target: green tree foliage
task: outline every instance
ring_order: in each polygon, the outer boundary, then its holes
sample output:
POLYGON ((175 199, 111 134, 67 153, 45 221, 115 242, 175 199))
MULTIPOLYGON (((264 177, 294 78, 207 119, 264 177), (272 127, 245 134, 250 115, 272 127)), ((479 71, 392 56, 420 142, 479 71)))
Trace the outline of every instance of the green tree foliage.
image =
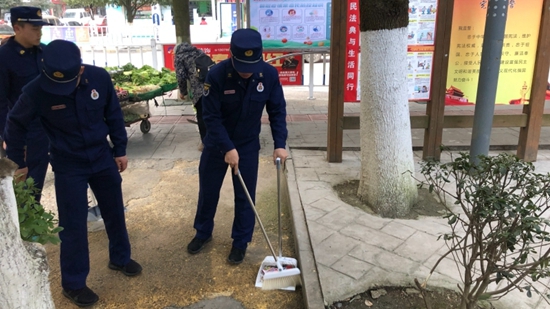
MULTIPOLYGON (((18 6, 32 6, 39 7, 43 9, 49 9, 52 5, 50 1, 48 0, 31 0, 31 2, 24 2, 24 3, 19 0, 0 0, 0 10, 3 12, 8 12, 10 8, 18 6)), ((0 18, 1 19, 3 19, 3 14, 0 18)))
POLYGON ((70 7, 75 8, 83 8, 90 7, 94 8, 109 5, 114 5, 123 7, 125 9, 127 21, 130 23, 132 23, 138 10, 139 10, 146 6, 151 6, 156 4, 172 6, 172 0, 66 0, 66 2, 70 7))
POLYGON ((78 8, 95 7, 99 7, 104 6, 110 3, 110 1, 108 0, 65 0, 65 3, 71 8, 78 8))
POLYGON ((20 1, 18 0, 0 0, 0 8, 2 11, 6 11, 13 7, 20 5, 20 1))
MULTIPOLYGON (((68 6, 68 8, 89 8, 93 13, 95 10, 95 8, 107 6, 105 5, 109 4, 109 0, 65 0, 65 4, 66 2, 68 6)), ((92 20, 94 15, 92 12, 92 20)))

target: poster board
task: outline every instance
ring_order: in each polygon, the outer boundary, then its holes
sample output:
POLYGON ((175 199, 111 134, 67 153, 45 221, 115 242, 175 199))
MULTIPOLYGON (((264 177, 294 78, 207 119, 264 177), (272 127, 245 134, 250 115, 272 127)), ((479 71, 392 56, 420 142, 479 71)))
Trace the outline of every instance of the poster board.
MULTIPOLYGON (((435 40, 435 31, 437 12, 437 0, 409 0, 409 6, 408 45, 407 56, 408 60, 407 71, 407 80, 409 100, 416 101, 425 101, 430 100, 433 57, 435 40)), ((348 15, 347 26, 348 32, 346 38, 347 57, 345 71, 344 102, 358 102, 361 100, 360 95, 360 65, 359 0, 348 0, 348 15)))
POLYGON ((305 49, 326 48, 330 46, 331 1, 327 0, 250 0, 250 22, 251 28, 258 30, 262 36, 263 45, 265 49, 305 49))
MULTIPOLYGON (((276 68, 279 73, 279 77, 282 85, 302 85, 302 55, 296 55, 292 57, 276 60, 270 63, 272 65, 276 68)), ((229 47, 229 43, 206 43, 204 44, 192 44, 196 47, 202 50, 212 58, 215 62, 219 62, 229 58, 230 56, 229 47)), ((164 67, 174 70, 174 44, 163 44, 164 62, 164 67)), ((264 50, 263 55, 264 59, 270 59, 282 56, 291 53, 284 51, 268 51, 264 50)))
MULTIPOLYGON (((528 102, 533 77, 543 0, 530 0, 528 1, 515 1, 514 6, 509 8, 507 19, 496 99, 496 104, 524 104, 528 102)), ((449 60, 449 68, 446 86, 447 90, 446 99, 446 105, 459 104, 475 104, 477 91, 485 22, 486 9, 482 7, 483 1, 475 0, 461 0, 455 2, 452 27, 449 60)))

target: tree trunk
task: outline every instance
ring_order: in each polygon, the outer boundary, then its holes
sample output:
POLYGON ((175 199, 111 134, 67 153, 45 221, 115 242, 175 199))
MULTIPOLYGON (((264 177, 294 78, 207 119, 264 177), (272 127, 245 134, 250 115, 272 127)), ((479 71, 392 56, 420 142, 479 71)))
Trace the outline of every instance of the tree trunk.
POLYGON ((1 308, 27 308, 46 309, 55 308, 52 300, 48 277, 49 269, 46 258, 44 247, 38 244, 23 242, 20 236, 19 224, 16 201, 12 184, 14 172, 17 166, 10 160, 3 158, 0 162, 0 299, 2 303, 1 308))
POLYGON ((365 0, 360 2, 361 54, 361 73, 360 77, 361 101, 360 131, 361 139, 361 175, 358 195, 381 215, 388 217, 402 217, 408 214, 418 195, 416 184, 412 176, 414 169, 411 129, 409 113, 407 75, 406 71, 407 61, 408 0, 365 0))
POLYGON ((129 6, 125 7, 126 11, 126 16, 128 24, 132 24, 135 16, 135 11, 131 4, 129 6))
POLYGON ((179 43, 186 42, 191 43, 190 34, 190 26, 189 5, 189 1, 173 0, 172 8, 173 10, 173 17, 175 26, 176 34, 176 44, 181 44, 179 43))

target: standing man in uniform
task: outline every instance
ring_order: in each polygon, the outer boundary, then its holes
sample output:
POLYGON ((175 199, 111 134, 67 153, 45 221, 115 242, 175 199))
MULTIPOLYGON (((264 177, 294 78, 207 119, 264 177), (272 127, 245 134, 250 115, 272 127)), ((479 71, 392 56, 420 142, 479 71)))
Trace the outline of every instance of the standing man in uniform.
MULTIPOLYGON (((43 21, 41 8, 22 6, 10 9, 12 25, 15 33, 0 49, 0 140, 4 129, 8 112, 14 105, 21 93, 24 86, 40 74, 43 44, 40 43, 42 25, 50 25, 43 21)), ((40 203, 41 192, 48 166, 48 154, 49 146, 48 139, 38 119, 29 125, 26 142, 26 165, 29 171, 28 176, 34 179, 35 187, 40 190, 34 197, 40 203)))
POLYGON ((90 269, 87 233, 87 216, 88 210, 87 189, 88 183, 98 202, 109 240, 109 268, 130 276, 138 275, 143 268, 131 258, 131 250, 125 220, 120 173, 126 169, 128 161, 126 155, 127 136, 121 109, 110 76, 104 69, 82 64, 79 48, 72 42, 56 39, 44 48, 40 75, 26 86, 17 102, 9 113, 4 133, 8 157, 20 166, 15 175, 24 178, 27 171, 24 158, 25 137, 33 121, 38 118, 42 124, 50 142, 51 162, 55 177, 55 188, 60 226, 64 228, 59 234, 61 241, 60 259, 63 294, 78 306, 88 306, 97 302, 99 298, 85 283, 90 269), (108 135, 113 146, 109 146, 108 135))
POLYGON ((207 131, 204 141, 205 147, 202 153, 199 166, 199 193, 197 210, 194 223, 196 235, 188 245, 188 252, 195 254, 202 250, 205 244, 210 241, 214 225, 214 219, 221 187, 229 166, 232 170, 232 177, 235 199, 235 212, 231 236, 233 240, 231 251, 227 261, 232 264, 238 264, 243 261, 248 244, 252 239, 255 222, 255 216, 236 174, 239 169, 253 200, 255 197, 259 160, 261 120, 264 106, 268 114, 274 143, 273 161, 278 157, 283 161, 287 158, 286 145, 287 134, 286 121, 286 105, 277 70, 263 61, 261 36, 257 31, 250 29, 239 29, 233 33, 230 45, 231 58, 221 62, 210 70, 204 86, 203 101, 204 115, 207 131))
POLYGON ((183 99, 188 95, 188 87, 187 82, 189 81, 192 98, 196 113, 197 125, 198 125, 200 137, 199 150, 202 151, 203 147, 203 141, 206 134, 206 129, 203 118, 202 96, 204 85, 204 81, 200 81, 197 73, 195 60, 206 53, 187 42, 184 42, 176 47, 176 50, 174 63, 176 71, 176 75, 178 83, 180 98, 183 99))

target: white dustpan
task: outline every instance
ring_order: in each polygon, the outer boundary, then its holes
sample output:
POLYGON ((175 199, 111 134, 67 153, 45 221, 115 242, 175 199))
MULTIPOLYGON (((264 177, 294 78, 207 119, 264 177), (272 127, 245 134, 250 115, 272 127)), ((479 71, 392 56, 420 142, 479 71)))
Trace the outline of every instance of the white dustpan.
MULTIPOLYGON (((272 256, 267 256, 262 263, 256 279, 256 287, 260 287, 263 289, 281 289, 294 291, 296 286, 301 284, 300 271, 297 266, 297 259, 282 257, 281 222, 279 175, 278 176, 279 206, 279 257, 277 257, 254 204, 242 177, 240 171, 237 171, 237 175, 256 217, 256 218, 272 254, 272 256)), ((277 158, 278 173, 280 169, 280 159, 277 158)))
MULTIPOLYGON (((259 288, 263 288, 264 276, 266 273, 273 272, 278 272, 279 269, 277 264, 280 263, 282 268, 288 270, 292 269, 294 273, 300 274, 298 267, 297 259, 286 257, 278 257, 277 263, 275 260, 273 256, 266 256, 262 262, 256 278, 255 286, 259 288)), ((284 290, 291 291, 295 291, 297 285, 293 284, 287 287, 279 287, 279 289, 284 290)))

